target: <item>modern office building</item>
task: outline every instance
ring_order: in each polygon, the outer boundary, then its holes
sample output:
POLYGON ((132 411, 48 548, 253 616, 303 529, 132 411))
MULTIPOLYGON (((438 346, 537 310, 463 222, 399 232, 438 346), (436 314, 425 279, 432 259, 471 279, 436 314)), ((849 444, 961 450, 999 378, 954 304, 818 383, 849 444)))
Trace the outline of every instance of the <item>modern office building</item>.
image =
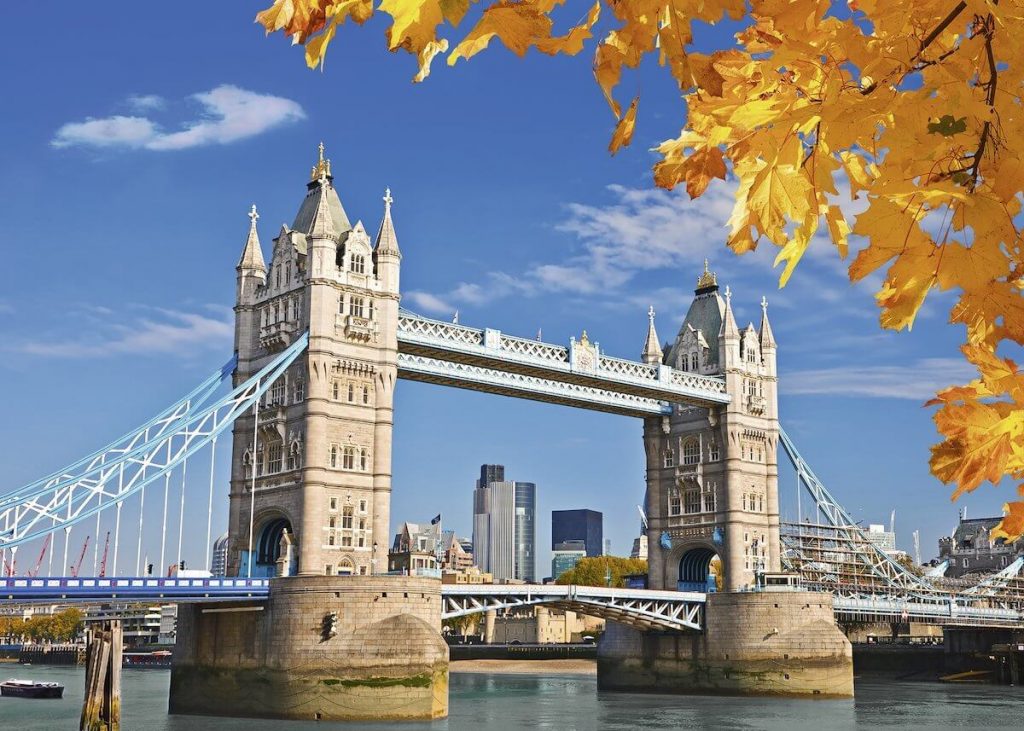
POLYGON ((536 488, 535 483, 506 481, 503 465, 485 465, 481 469, 474 493, 473 546, 474 557, 481 571, 492 574, 496 580, 510 579, 531 582, 536 581, 535 562, 536 551, 535 532, 536 488))
POLYGON ((215 541, 212 547, 210 572, 212 576, 226 576, 227 564, 229 541, 227 533, 224 533, 215 541))
POLYGON ((603 555, 603 517, 601 512, 585 509, 552 511, 552 551, 559 544, 571 541, 583 541, 585 545, 586 556, 593 557, 603 555))
POLYGON ((579 561, 587 555, 584 541, 578 540, 576 541, 568 541, 561 543, 555 545, 552 550, 551 575, 556 581, 561 574, 574 568, 579 561))

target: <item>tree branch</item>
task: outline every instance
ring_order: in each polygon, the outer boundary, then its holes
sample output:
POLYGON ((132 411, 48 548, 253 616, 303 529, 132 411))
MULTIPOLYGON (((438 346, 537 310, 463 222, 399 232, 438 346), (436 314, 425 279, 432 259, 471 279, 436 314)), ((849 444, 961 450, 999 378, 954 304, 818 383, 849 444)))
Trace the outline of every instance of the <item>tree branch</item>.
MULTIPOLYGON (((986 85, 986 102, 991 109, 993 107, 997 88, 998 74, 992 44, 995 27, 993 14, 989 14, 985 21, 985 48, 990 77, 986 85)), ((971 178, 971 190, 975 188, 977 184, 980 165, 991 133, 991 119, 985 121, 980 138, 978 147, 974 155, 973 163, 970 170, 971 178)))

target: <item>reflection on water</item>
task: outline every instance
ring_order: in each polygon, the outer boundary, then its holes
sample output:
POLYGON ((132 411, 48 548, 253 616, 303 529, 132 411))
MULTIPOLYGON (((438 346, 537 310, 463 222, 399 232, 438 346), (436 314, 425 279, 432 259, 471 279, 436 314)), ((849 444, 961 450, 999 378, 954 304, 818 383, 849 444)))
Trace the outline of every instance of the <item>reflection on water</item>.
MULTIPOLYGON (((776 699, 598 693, 592 676, 456 674, 451 677, 450 718, 432 723, 398 724, 342 724, 167 716, 168 670, 126 669, 123 673, 123 728, 127 731, 182 731, 198 729, 219 731, 296 731, 300 729, 378 729, 475 731, 479 729, 597 729, 620 730, 694 728, 803 730, 871 728, 879 727, 940 729, 969 727, 1020 728, 1024 699, 1024 689, 1010 687, 868 682, 858 684, 856 701, 804 701, 776 699)), ((57 701, 0 698, 0 728, 21 731, 54 731, 77 728, 83 689, 83 670, 79 668, 34 666, 30 668, 0 667, 0 675, 59 681, 66 685, 65 699, 57 701)))

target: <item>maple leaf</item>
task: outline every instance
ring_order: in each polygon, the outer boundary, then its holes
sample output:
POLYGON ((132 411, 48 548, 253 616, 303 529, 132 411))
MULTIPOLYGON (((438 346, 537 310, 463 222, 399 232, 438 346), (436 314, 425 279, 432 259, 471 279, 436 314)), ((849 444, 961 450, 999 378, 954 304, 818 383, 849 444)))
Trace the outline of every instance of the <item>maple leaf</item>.
POLYGON ((626 112, 618 122, 609 147, 610 152, 614 155, 622 146, 629 146, 633 135, 639 99, 637 95, 632 101, 626 112))
MULTIPOLYGON (((304 48, 307 64, 322 67, 328 48, 345 22, 363 23, 379 10, 391 19, 385 31, 389 50, 413 53, 419 66, 413 81, 425 80, 436 57, 447 52, 448 65, 480 55, 497 40, 514 53, 575 54, 592 44, 594 80, 617 120, 609 145, 612 155, 630 142, 638 120, 637 98, 624 112, 615 94, 625 75, 654 53, 682 97, 680 135, 657 146, 654 183, 668 189, 684 183, 691 199, 703 194, 712 180, 733 173, 738 184, 725 244, 738 254, 751 251, 764 239, 776 248, 784 286, 824 225, 839 257, 847 257, 852 233, 865 241, 847 269, 852 282, 885 269, 877 297, 882 327, 908 330, 932 288, 956 293, 949 320, 965 330, 964 356, 980 370, 980 379, 941 391, 934 400, 936 425, 943 441, 932 449, 933 474, 955 484, 955 495, 1010 474, 1024 478, 1024 399, 1016 366, 997 355, 1002 343, 1024 344, 1024 244, 1021 240, 1024 172, 1024 16, 1021 0, 907 0, 903 2, 807 0, 620 0, 500 0, 482 9, 469 0, 275 0, 255 18, 268 33, 281 33, 304 48), (725 18, 741 22, 734 43, 722 43, 706 29, 725 18), (551 16, 558 9, 577 14, 577 23, 561 34, 551 16), (854 217, 835 198, 844 187, 862 204, 854 217), (596 41, 591 34, 604 7, 608 28, 596 41), (474 15, 468 31, 453 33, 474 15)), ((1024 530, 1019 503, 1010 503, 1001 529, 1009 536, 1024 530)))

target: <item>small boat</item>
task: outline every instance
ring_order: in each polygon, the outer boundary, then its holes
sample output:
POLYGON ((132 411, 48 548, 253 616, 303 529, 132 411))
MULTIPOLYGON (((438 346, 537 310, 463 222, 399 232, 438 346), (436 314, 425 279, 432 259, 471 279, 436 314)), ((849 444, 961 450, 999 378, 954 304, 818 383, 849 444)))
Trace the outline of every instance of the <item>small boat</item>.
POLYGON ((62 698, 64 686, 55 682, 39 682, 27 680, 11 679, 0 683, 0 696, 30 698, 62 698))

